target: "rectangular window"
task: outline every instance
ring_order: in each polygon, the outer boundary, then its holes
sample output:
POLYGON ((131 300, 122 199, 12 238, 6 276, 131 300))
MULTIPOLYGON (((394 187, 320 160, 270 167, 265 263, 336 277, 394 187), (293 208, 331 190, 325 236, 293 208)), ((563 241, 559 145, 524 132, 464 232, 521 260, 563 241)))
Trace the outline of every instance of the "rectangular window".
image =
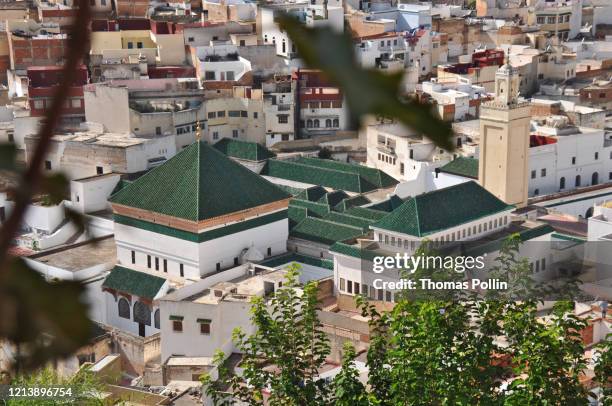
POLYGON ((384 291, 382 289, 378 289, 377 294, 378 292, 378 298, 376 298, 380 301, 384 300, 383 299, 384 291))
POLYGON ((341 291, 345 291, 345 281, 346 283, 345 279, 341 278, 340 277, 339 283, 340 281, 339 290, 341 291))
POLYGON ((227 71, 226 74, 226 80, 231 81, 235 80, 235 76, 233 71, 227 71))
POLYGON ((207 323, 200 323, 200 333, 204 335, 210 335, 211 329, 211 323, 209 322, 207 323))
POLYGON ((219 136, 219 133, 217 132, 213 132, 213 140, 218 140, 219 136))
POLYGON ((545 258, 542 258, 541 261, 541 270, 544 271, 546 267, 546 262, 545 258))
POLYGON ((536 172, 537 171, 533 170, 531 172, 531 179, 535 179, 536 177, 536 172))
POLYGON ((220 118, 226 117, 225 116, 225 111, 218 111, 217 113, 217 117, 220 118))
POLYGON ((131 263, 134 264, 136 263, 136 256, 135 251, 131 251, 131 263))
POLYGON ((386 299, 387 302, 392 302, 392 292, 388 291, 385 291, 386 299))
POLYGON ((143 47, 143 43, 141 42, 137 42, 137 47, 138 49, 142 49, 143 47))
POLYGON ((576 163, 576 157, 572 157, 572 165, 575 165, 576 163))
POLYGON ((216 271, 219 272, 221 271, 221 263, 216 263, 216 271))
POLYGON ((182 320, 174 320, 173 323, 173 331, 176 332, 182 332, 183 330, 182 320))
POLYGON ((360 292, 360 284, 357 282, 355 282, 354 285, 354 292, 357 296, 360 292))
POLYGON ((240 112, 240 116, 244 118, 248 118, 248 112, 243 110, 241 111, 240 112))
POLYGON ((149 255, 147 255, 147 266, 150 270, 151 266, 151 256, 149 255))
POLYGON ((234 138, 238 138, 238 130, 234 129, 233 131, 232 129, 232 137, 234 138))
POLYGON ((162 133, 161 127, 157 126, 159 127, 155 127, 157 128, 155 129, 156 135, 161 135, 162 133))
POLYGON ((597 152, 595 152, 594 157, 595 160, 598 160, 599 156, 599 153, 597 152))
POLYGON ((347 281, 347 292, 351 294, 352 294, 353 290, 352 287, 353 289, 352 281, 348 280, 350 281, 347 281))
POLYGON ((546 168, 542 168, 544 169, 541 169, 541 177, 545 177, 546 175, 546 168))
POLYGON ((167 273, 168 270, 167 265, 167 259, 164 259, 163 262, 163 271, 167 273))
POLYGON ((258 112, 254 112, 253 114, 253 118, 256 119, 258 119, 258 112))
POLYGON ((180 264, 179 267, 180 276, 183 277, 184 277, 184 265, 182 264, 180 264))
POLYGON ((133 47, 133 43, 131 42, 129 42, 127 43, 128 49, 132 49, 133 47))
POLYGON ((99 166, 96 166, 96 173, 99 175, 103 174, 103 167, 99 166))
POLYGON ((52 168, 52 166, 51 161, 47 161, 49 160, 45 161, 45 169, 47 170, 51 170, 52 168))
POLYGON ((159 269, 159 258, 156 257, 155 260, 155 270, 158 271, 159 269))
POLYGON ((278 123, 288 123, 288 115, 278 115, 278 123))
POLYGON ((404 173, 404 163, 400 163, 400 174, 403 175, 404 173))
POLYGON ((272 252, 271 247, 268 247, 267 250, 267 256, 271 256, 272 254, 272 252))
POLYGON ((208 112, 208 119, 212 119, 216 118, 216 112, 208 112))
POLYGON ((228 116, 231 117, 240 117, 240 111, 228 111, 228 116))
POLYGON ((214 71, 205 71, 204 74, 204 80, 215 80, 216 76, 214 71))

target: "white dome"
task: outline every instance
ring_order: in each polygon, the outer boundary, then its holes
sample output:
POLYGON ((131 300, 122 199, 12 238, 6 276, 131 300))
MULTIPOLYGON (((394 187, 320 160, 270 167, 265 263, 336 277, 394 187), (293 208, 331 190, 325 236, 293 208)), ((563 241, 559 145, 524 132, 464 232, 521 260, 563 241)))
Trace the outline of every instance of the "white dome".
POLYGON ((246 250, 247 251, 242 254, 242 261, 243 263, 250 262, 258 262, 264 260, 264 255, 257 249, 253 246, 252 246, 246 250))

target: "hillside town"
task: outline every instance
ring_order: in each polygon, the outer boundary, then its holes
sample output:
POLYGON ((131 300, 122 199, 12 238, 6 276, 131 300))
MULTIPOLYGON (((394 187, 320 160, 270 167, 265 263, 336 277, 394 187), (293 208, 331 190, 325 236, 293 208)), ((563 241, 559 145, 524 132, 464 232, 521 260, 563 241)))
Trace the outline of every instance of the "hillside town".
MULTIPOLYGON (((89 319, 96 328, 90 340, 72 356, 53 363, 58 374, 70 376, 86 366, 105 381, 108 400, 129 398, 134 404, 213 405, 203 388, 201 376, 218 376, 215 357, 220 349, 236 374, 240 374, 242 353, 232 332, 238 327, 248 335, 257 330, 250 311, 254 298, 268 302, 282 288, 289 268, 297 264, 299 285, 317 282, 317 315, 331 346, 319 379, 332 379, 341 370, 345 342, 351 342, 357 354, 355 364, 364 385, 368 379, 366 356, 372 332, 355 299, 361 295, 381 311, 392 309, 399 298, 400 269, 374 274, 369 261, 379 255, 414 254, 426 244, 449 247, 465 246, 465 253, 495 260, 509 237, 518 235, 533 278, 550 280, 587 268, 600 270, 585 279, 573 313, 587 324, 580 333, 587 360, 612 331, 612 313, 605 310, 612 299, 612 272, 608 244, 612 239, 612 2, 608 0, 264 0, 90 0, 89 50, 72 77, 42 168, 45 175, 63 174, 70 184, 59 204, 41 193, 30 203, 9 251, 50 282, 76 281, 84 286, 89 319), (351 36, 355 63, 363 69, 401 75, 400 94, 431 106, 433 113, 452 128, 452 151, 397 120, 372 114, 355 121, 346 92, 323 71, 304 64, 294 39, 276 23, 287 14, 304 26, 351 36), (85 220, 84 230, 67 213, 76 212, 85 220)), ((0 144, 13 144, 19 165, 26 167, 33 158, 55 93, 65 79, 64 69, 79 2, 71 0, 0 0, 0 144)), ((0 169, 0 225, 9 219, 16 205, 16 179, 0 169)), ((20 350, 0 336, 0 371, 9 371, 20 350)), ((597 393, 592 363, 587 363, 581 384, 597 393)))

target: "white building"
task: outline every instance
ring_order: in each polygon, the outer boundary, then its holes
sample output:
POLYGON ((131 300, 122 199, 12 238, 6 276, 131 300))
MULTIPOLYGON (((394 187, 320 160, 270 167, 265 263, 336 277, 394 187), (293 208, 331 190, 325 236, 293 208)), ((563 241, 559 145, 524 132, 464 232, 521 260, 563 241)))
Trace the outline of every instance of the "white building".
POLYGON ((196 66, 202 81, 239 81, 246 73, 251 71, 251 62, 240 56, 239 56, 237 47, 233 44, 219 43, 212 42, 210 46, 200 46, 195 48, 196 66))
POLYGON ((197 142, 179 153, 165 164, 147 173, 112 196, 111 203, 114 213, 118 264, 122 266, 145 269, 178 277, 196 280, 243 263, 242 255, 253 246, 267 257, 285 252, 288 234, 287 208, 290 195, 215 149, 201 142, 197 142))
MULTIPOLYGON (((353 296, 362 294, 379 301, 393 302, 396 290, 384 287, 381 283, 398 281, 400 277, 399 270, 392 267, 380 273, 373 272, 372 261, 373 256, 393 256, 397 253, 412 255, 426 239, 436 246, 451 247, 465 242, 470 252, 462 255, 485 255, 484 264, 491 264, 496 257, 502 241, 515 233, 519 233, 523 241, 549 241, 553 230, 549 226, 526 221, 514 221, 511 215, 514 208, 498 199, 475 182, 467 182, 409 198, 383 218, 370 226, 373 232, 373 240, 362 239, 337 243, 330 250, 334 257, 334 283, 339 296, 353 296)), ((529 258, 538 271, 549 269, 552 262, 550 250, 544 250, 539 244, 528 244, 521 247, 520 256, 529 258)))
POLYGON ((276 19, 283 14, 287 13, 297 18, 308 27, 329 27, 340 34, 344 29, 344 11, 341 2, 336 1, 324 2, 328 5, 315 4, 316 2, 303 1, 299 0, 291 3, 271 3, 259 6, 259 17, 261 21, 261 33, 264 44, 271 44, 275 45, 277 55, 290 59, 297 58, 296 49, 286 32, 281 31, 276 23, 276 19))
POLYGON ((543 195, 572 190, 587 186, 591 186, 612 181, 612 142, 602 129, 576 127, 569 124, 569 119, 564 116, 551 116, 543 122, 535 124, 535 130, 529 151, 529 168, 530 172, 529 187, 529 196, 543 195))

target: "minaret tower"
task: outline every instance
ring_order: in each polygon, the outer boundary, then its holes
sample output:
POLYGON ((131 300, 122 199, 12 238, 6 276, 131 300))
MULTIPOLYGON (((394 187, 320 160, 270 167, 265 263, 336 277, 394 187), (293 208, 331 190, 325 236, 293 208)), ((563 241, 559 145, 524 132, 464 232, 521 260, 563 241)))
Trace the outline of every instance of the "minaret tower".
POLYGON ((495 99, 482 104, 480 114, 480 129, 479 182, 483 187, 508 204, 513 204, 521 207, 527 204, 528 188, 530 121, 531 116, 529 102, 518 101, 519 79, 518 71, 506 60, 505 64, 498 69, 495 78, 495 99))

